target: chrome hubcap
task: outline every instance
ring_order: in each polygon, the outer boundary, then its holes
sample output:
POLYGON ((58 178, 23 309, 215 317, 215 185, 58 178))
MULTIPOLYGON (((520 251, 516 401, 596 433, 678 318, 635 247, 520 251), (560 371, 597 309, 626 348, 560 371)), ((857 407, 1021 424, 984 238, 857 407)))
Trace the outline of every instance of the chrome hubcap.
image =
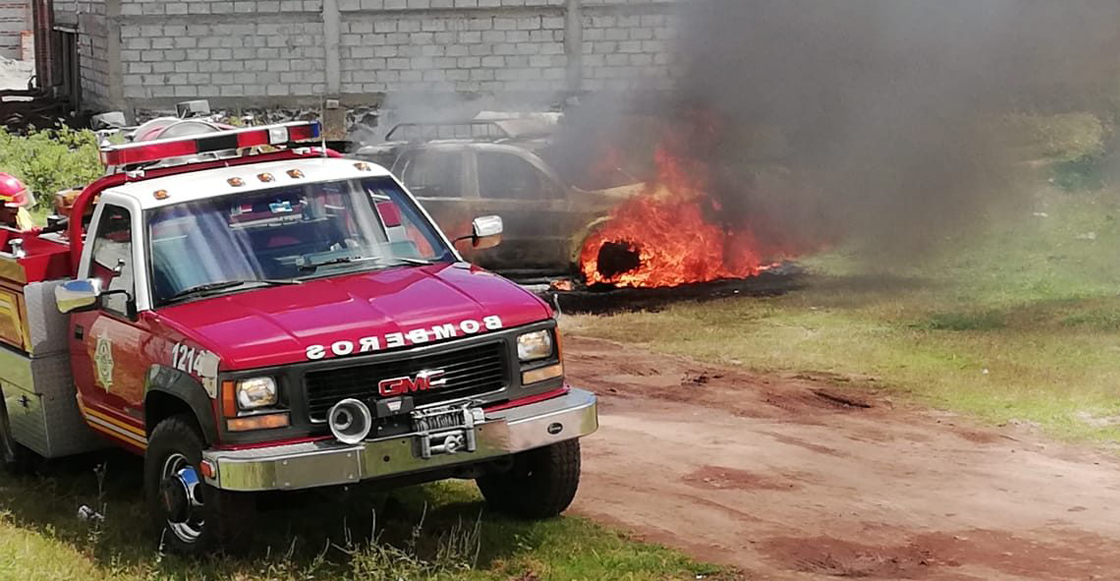
POLYGON ((197 472, 184 455, 174 452, 165 460, 161 472, 161 494, 165 510, 168 516, 167 521, 168 529, 183 543, 195 543, 201 536, 204 523, 203 517, 200 480, 197 472))

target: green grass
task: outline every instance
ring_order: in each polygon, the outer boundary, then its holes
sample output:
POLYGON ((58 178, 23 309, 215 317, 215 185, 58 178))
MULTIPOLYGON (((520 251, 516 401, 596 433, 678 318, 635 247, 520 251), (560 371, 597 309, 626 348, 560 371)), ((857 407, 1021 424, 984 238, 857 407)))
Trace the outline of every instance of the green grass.
POLYGON ((77 579, 90 580, 195 579, 276 580, 317 579, 391 580, 442 579, 469 580, 696 579, 699 574, 718 579, 738 578, 733 572, 698 563, 667 549, 638 541, 578 517, 564 517, 532 524, 488 514, 472 484, 449 482, 400 490, 386 496, 361 488, 346 493, 336 490, 270 499, 273 507, 262 514, 261 533, 253 553, 245 557, 192 560, 160 555, 139 496, 139 460, 112 454, 56 462, 38 476, 16 479, 0 476, 0 580, 77 579), (76 518, 79 505, 103 507, 104 522, 93 523, 76 518), (109 468, 103 486, 99 486, 94 469, 106 461, 109 468))
POLYGON ((1047 189, 1027 196, 1017 214, 991 219, 985 232, 947 242, 939 254, 902 268, 841 249, 803 261, 809 272, 806 289, 773 299, 743 298, 673 305, 658 313, 629 313, 606 317, 570 316, 562 323, 569 332, 639 344, 658 350, 770 372, 827 372, 876 379, 866 383, 938 407, 967 412, 995 424, 1016 420, 1036 423, 1058 437, 1120 443, 1120 205, 1120 193, 1113 191, 1067 193, 1047 189))

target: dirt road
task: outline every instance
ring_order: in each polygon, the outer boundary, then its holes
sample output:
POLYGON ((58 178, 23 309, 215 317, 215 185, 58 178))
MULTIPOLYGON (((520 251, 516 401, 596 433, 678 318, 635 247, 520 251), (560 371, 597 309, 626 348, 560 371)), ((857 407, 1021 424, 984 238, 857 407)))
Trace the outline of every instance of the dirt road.
POLYGON ((737 566, 748 579, 832 579, 839 578, 984 580, 1055 579, 1120 579, 1120 461, 1105 454, 1053 443, 1021 426, 985 429, 950 414, 896 404, 850 382, 837 389, 837 378, 767 377, 647 352, 609 342, 573 337, 565 340, 567 368, 572 381, 602 395, 601 431, 585 440, 585 476, 577 502, 577 512, 636 532, 642 538, 680 548, 700 559, 737 566))

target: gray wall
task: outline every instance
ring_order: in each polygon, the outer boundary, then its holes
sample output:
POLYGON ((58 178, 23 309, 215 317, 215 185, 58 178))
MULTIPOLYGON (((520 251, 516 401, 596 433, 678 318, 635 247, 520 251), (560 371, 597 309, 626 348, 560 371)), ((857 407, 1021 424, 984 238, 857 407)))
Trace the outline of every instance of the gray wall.
POLYGON ((165 108, 187 98, 208 98, 217 107, 316 107, 324 97, 339 98, 348 108, 381 103, 403 106, 421 101, 433 103, 483 99, 520 104, 548 104, 576 91, 625 91, 638 86, 668 88, 674 75, 669 50, 674 33, 673 0, 78 0, 70 4, 80 12, 76 18, 66 15, 63 1, 55 3, 59 19, 75 19, 81 33, 83 77, 88 101, 99 108, 146 109, 165 108))
POLYGON ((10 59, 20 60, 22 58, 21 51, 21 32, 31 30, 30 15, 31 9, 28 0, 0 0, 0 56, 10 59))

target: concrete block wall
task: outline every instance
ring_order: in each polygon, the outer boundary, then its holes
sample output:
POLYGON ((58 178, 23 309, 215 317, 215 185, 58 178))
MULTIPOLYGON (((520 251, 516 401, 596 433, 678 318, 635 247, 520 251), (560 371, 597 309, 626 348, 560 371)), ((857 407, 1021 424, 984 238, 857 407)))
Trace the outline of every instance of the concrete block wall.
POLYGON ((54 0, 53 4, 55 24, 66 27, 77 27, 78 0, 54 0))
MULTIPOLYGON (((555 94, 566 90, 568 61, 565 51, 565 0, 540 0, 533 6, 512 6, 508 0, 495 8, 476 8, 451 10, 383 10, 361 9, 362 5, 384 5, 393 3, 367 1, 342 2, 342 15, 340 44, 341 70, 340 86, 342 94, 387 93, 555 94)), ((440 4, 433 0, 422 5, 440 4)), ((455 5, 468 5, 460 0, 455 5)), ((407 5, 421 4, 411 1, 407 5)))
POLYGON ((22 32, 31 30, 30 17, 31 8, 28 0, 0 0, 0 57, 17 60, 22 60, 22 53, 21 48, 22 44, 21 37, 22 32))
POLYGON ((162 100, 182 100, 192 98, 232 98, 255 97, 295 98, 322 95, 325 89, 325 74, 323 68, 322 23, 312 22, 271 23, 238 18, 226 23, 209 20, 204 23, 194 23, 185 18, 181 24, 128 24, 121 27, 121 59, 124 64, 123 91, 125 99, 145 103, 162 100))
POLYGON ((98 109, 108 109, 120 102, 120 95, 114 88, 119 85, 119 69, 117 65, 116 43, 112 40, 114 36, 112 22, 107 12, 108 4, 103 0, 77 0, 74 4, 76 11, 74 21, 80 31, 78 47, 83 100, 87 107, 98 109))
POLYGON ((626 91, 641 88, 671 88, 674 74, 670 60, 675 0, 74 0, 80 36, 86 97, 95 107, 131 110, 167 108, 186 98, 207 98, 221 108, 316 107, 325 98, 336 98, 350 109, 399 98, 406 103, 422 96, 429 101, 487 98, 545 105, 582 91, 626 91))
POLYGON ((582 89, 590 91, 623 91, 641 88, 671 89, 676 72, 671 56, 672 43, 676 36, 676 16, 674 3, 664 0, 582 0, 582 89))

